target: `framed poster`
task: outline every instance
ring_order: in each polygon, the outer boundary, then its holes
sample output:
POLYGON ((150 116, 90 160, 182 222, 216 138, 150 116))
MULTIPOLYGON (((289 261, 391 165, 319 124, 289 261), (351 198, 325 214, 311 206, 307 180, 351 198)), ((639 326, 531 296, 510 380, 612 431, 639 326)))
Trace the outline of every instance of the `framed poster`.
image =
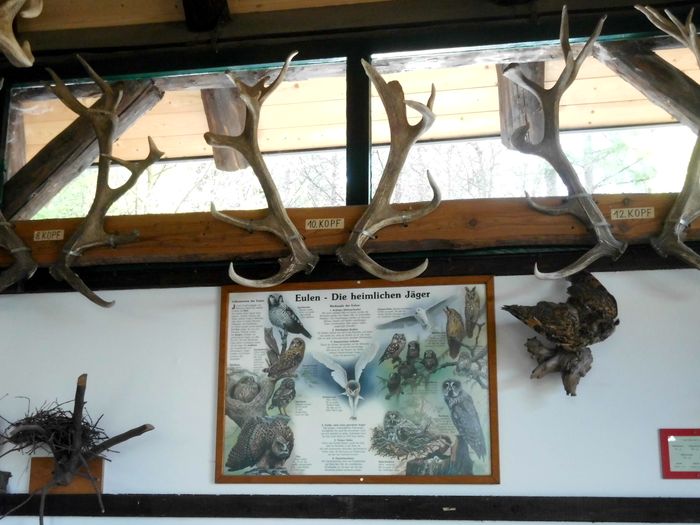
POLYGON ((217 483, 499 483, 493 279, 488 277, 419 278, 398 283, 377 280, 294 283, 268 289, 253 289, 236 286, 222 287, 216 462, 217 483))
POLYGON ((663 478, 672 479, 700 479, 700 429, 660 429, 661 460, 663 478))

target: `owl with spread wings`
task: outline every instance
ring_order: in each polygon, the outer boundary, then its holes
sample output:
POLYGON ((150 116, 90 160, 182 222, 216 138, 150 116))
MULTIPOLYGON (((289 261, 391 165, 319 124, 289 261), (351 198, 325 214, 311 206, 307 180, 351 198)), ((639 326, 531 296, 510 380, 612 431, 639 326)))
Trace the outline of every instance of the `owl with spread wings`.
POLYGON ((331 372, 331 377, 343 390, 342 394, 347 396, 351 414, 350 419, 356 420, 357 407, 360 399, 363 399, 360 394, 361 388, 360 378, 365 368, 375 357, 379 348, 375 345, 371 345, 361 352, 354 364, 354 379, 348 379, 348 374, 343 366, 325 353, 319 352, 313 354, 315 359, 328 368, 331 372))

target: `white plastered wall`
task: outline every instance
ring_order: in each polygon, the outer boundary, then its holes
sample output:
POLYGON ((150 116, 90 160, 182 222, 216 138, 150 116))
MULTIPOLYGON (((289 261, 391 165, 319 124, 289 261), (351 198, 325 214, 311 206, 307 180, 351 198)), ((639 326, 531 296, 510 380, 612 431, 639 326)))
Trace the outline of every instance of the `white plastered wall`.
MULTIPOLYGON (((532 332, 500 308, 504 304, 533 304, 541 299, 560 300, 565 297, 565 282, 540 281, 531 276, 495 278, 501 483, 497 485, 218 485, 213 482, 219 317, 219 288, 199 288, 105 292, 101 295, 117 301, 113 309, 100 309, 76 293, 32 294, 0 297, 0 397, 0 414, 12 421, 25 415, 28 397, 34 404, 54 400, 72 400, 77 375, 88 372, 87 407, 92 416, 104 415, 101 425, 110 436, 148 421, 157 430, 122 444, 105 467, 105 493, 475 495, 552 496, 698 497, 700 481, 663 480, 660 475, 658 428, 700 428, 700 346, 697 339, 700 322, 700 273, 693 270, 614 272, 596 274, 618 300, 621 324, 610 339, 593 347, 593 370, 580 383, 577 398, 567 397, 555 374, 538 381, 528 379, 534 364, 522 346, 532 332)), ((13 472, 9 492, 26 492, 28 481, 27 458, 15 453, 0 460, 0 469, 13 472)), ((234 522, 229 520, 101 518, 100 523, 184 524, 234 522)), ((47 518, 46 524, 81 524, 91 518, 47 518)), ((6 518, 7 525, 36 523, 36 517, 6 518)), ((266 523, 274 520, 234 520, 238 523, 266 523)))

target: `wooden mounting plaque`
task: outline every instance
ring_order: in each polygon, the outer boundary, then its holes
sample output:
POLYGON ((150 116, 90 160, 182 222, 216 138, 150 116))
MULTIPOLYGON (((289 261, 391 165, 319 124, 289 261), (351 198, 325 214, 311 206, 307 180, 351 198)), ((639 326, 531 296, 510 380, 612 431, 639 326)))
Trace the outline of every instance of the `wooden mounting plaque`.
MULTIPOLYGON (((52 458, 42 457, 31 458, 29 493, 32 493, 40 489, 50 481, 52 477, 53 467, 54 462, 52 458)), ((86 475, 84 468, 79 471, 79 474, 70 485, 55 487, 49 491, 49 494, 91 494, 95 492, 93 485, 86 475)), ((100 492, 103 490, 103 481, 104 459, 100 458, 96 458, 88 463, 90 475, 91 473, 100 492)))

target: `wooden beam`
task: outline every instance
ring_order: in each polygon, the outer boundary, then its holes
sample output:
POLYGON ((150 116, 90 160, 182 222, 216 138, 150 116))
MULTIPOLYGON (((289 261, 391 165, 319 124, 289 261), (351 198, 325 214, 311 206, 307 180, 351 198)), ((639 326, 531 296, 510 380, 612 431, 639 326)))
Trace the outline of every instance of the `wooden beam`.
POLYGON ((8 136, 6 148, 7 156, 6 179, 10 178, 26 164, 26 159, 27 153, 25 127, 24 116, 21 111, 13 110, 11 105, 8 118, 8 136))
POLYGON ((691 128, 696 134, 700 132, 700 86, 691 78, 655 54, 644 44, 637 42, 598 42, 594 49, 594 56, 641 92, 652 102, 665 110, 683 124, 691 128))
MULTIPOLYGON (((75 121, 45 146, 4 185, 3 210, 6 217, 14 219, 29 219, 50 200, 58 191, 90 165, 98 155, 97 139, 91 125, 84 117, 78 117, 75 121)), ((163 92, 154 86, 152 81, 126 81, 120 84, 123 95, 118 107, 119 123, 115 131, 115 140, 163 97, 163 92)))
MULTIPOLYGON (((544 132, 544 118, 541 105, 534 95, 503 76, 504 65, 498 64, 496 68, 498 84, 501 142, 508 148, 514 150, 518 149, 510 142, 514 131, 525 126, 528 128, 528 135, 530 143, 537 144, 542 140, 544 132)), ((520 63, 520 69, 526 77, 543 87, 545 76, 545 64, 542 62, 520 63)))
MULTIPOLYGON (((301 517, 310 520, 380 520, 399 524, 403 520, 466 522, 565 522, 584 523, 597 522, 630 523, 648 522, 659 523, 698 523, 699 498, 687 497, 664 498, 658 497, 467 496, 461 495, 438 496, 366 495, 275 495, 275 505, 270 505, 270 494, 103 494, 105 514, 100 513, 93 494, 79 495, 55 495, 46 497, 46 507, 51 516, 87 516, 100 518, 104 516, 114 521, 118 518, 151 518, 155 516, 165 518, 230 518, 263 518, 271 520, 301 517)), ((4 495, 0 503, 0 512, 5 512, 27 499, 27 494, 4 495)), ((39 509, 39 498, 35 497, 16 511, 14 516, 37 516, 39 509)))
POLYGON ((215 30, 220 25, 230 20, 230 14, 227 0, 182 0, 187 28, 191 31, 196 32, 202 32, 215 30))
MULTIPOLYGON (((445 200, 430 216, 404 227, 400 225, 383 229, 381 237, 366 244, 369 253, 411 252, 433 250, 469 250, 489 248, 588 245, 594 242, 593 237, 580 222, 570 216, 551 217, 532 210, 523 198, 504 199, 445 200)), ((86 266, 116 264, 237 260, 256 260, 278 257, 286 253, 286 248, 278 238, 266 233, 251 234, 216 220, 208 213, 107 217, 106 229, 114 233, 140 231, 139 241, 116 249, 101 247, 86 251, 76 264, 86 266)), ((650 236, 660 233, 663 219, 671 207, 677 194, 596 195, 599 206, 612 225, 613 234, 619 239, 633 244, 646 243, 650 236), (654 218, 616 220, 612 211, 632 209, 652 210, 654 218)), ((345 243, 354 225, 364 211, 365 206, 288 209, 290 217, 305 238, 307 245, 313 252, 323 255, 333 254, 338 246, 345 243), (306 229, 307 219, 341 219, 344 223, 344 229, 306 229)), ((73 233, 80 223, 81 219, 51 219, 32 221, 18 221, 15 228, 17 233, 29 247, 40 266, 50 266, 58 256, 65 239, 73 233)), ((227 212, 244 219, 260 218, 266 212, 260 210, 227 212)), ((687 236, 690 241, 700 239, 700 226, 691 226, 687 236)), ((549 206, 561 203, 561 198, 538 199, 549 206)), ((3 252, 0 256, 0 265, 10 265, 11 257, 3 252)), ((411 203, 395 207, 405 209, 412 208, 411 203)))
MULTIPOLYGON (((242 132, 245 123, 246 107, 240 96, 239 89, 231 87, 215 89, 201 89, 201 97, 209 130, 213 133, 232 136, 237 136, 242 132)), ((212 147, 214 161, 217 169, 225 171, 235 171, 246 168, 248 164, 243 155, 233 149, 212 147)))

